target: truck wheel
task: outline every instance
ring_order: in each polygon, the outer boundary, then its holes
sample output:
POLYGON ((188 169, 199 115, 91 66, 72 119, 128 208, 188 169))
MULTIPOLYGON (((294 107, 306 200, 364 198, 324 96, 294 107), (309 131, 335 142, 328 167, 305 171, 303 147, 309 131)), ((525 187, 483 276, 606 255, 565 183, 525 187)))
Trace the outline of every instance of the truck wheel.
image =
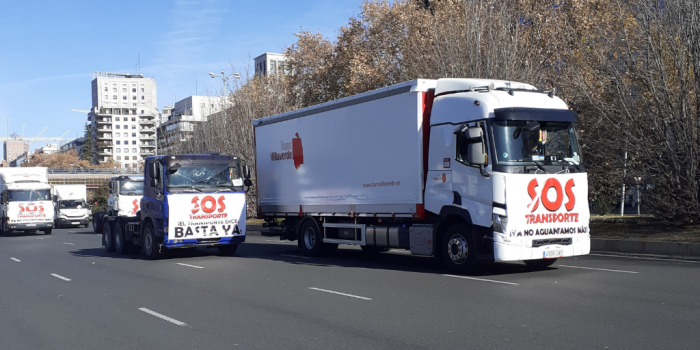
POLYGON ((52 233, 52 229, 47 229, 42 231, 45 233, 43 234, 47 235, 51 235, 52 233))
POLYGON ((302 253, 309 256, 320 256, 322 249, 322 236, 316 224, 313 220, 307 220, 300 226, 300 232, 298 242, 298 246, 302 253))
POLYGON ((450 271, 457 273, 464 273, 472 271, 475 266, 475 254, 474 245, 470 231, 464 224, 457 224, 448 228, 446 232, 443 234, 440 246, 438 247, 439 253, 442 257, 445 264, 450 271))
POLYGON ((524 260, 524 262, 527 266, 529 268, 535 270, 541 270, 546 268, 550 266, 555 263, 557 259, 538 259, 536 260, 524 260))
POLYGON ((102 228, 103 244, 106 250, 106 251, 111 252, 115 251, 114 240, 114 235, 112 231, 111 226, 108 222, 104 222, 102 228))
POLYGON ((145 259, 150 260, 156 260, 161 258, 164 254, 163 250, 159 245, 159 241, 155 234, 155 230, 152 223, 148 222, 143 229, 142 246, 142 252, 145 259))
POLYGON ((129 252, 130 244, 126 239, 124 225, 119 221, 117 221, 114 226, 113 234, 114 238, 114 247, 116 251, 120 254, 125 254, 129 252))
POLYGON ((221 255, 229 256, 232 255, 237 251, 238 245, 239 244, 230 244, 226 245, 222 245, 216 247, 221 255))
POLYGON ((93 215, 92 224, 94 233, 102 233, 103 229, 102 224, 102 219, 101 215, 93 215))

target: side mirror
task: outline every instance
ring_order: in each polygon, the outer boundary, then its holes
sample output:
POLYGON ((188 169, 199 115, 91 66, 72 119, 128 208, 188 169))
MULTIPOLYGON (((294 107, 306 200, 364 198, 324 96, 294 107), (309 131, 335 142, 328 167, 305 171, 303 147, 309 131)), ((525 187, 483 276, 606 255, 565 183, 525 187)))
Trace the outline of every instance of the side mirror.
POLYGON ((149 172, 149 176, 152 180, 153 179, 157 178, 157 172, 158 168, 157 166, 157 162, 154 161, 149 164, 150 167, 149 172))
POLYGON ((478 165, 487 165, 487 155, 484 151, 483 142, 473 143, 468 145, 468 158, 467 160, 469 164, 478 165))
POLYGON ((156 186, 157 188, 157 179, 153 177, 150 180, 150 186, 155 188, 156 186))
POLYGON ((465 133, 465 137, 471 140, 475 139, 482 140, 483 136, 482 128, 478 127, 471 127, 467 129, 465 133))
MULTIPOLYGON (((248 165, 244 165, 244 178, 246 179, 250 179, 251 176, 250 171, 250 167, 248 165)), ((250 185, 245 185, 248 186, 250 185)))

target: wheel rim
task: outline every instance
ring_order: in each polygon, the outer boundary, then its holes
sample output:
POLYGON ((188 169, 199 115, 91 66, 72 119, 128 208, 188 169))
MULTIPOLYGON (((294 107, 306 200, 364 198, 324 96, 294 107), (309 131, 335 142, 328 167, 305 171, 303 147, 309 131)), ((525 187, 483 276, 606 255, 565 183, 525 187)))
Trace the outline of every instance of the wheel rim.
POLYGON ((458 234, 453 236, 448 240, 447 247, 447 254, 451 262, 455 264, 463 264, 467 259, 469 254, 467 241, 464 236, 458 234))
POLYGON ((105 246, 108 247, 110 246, 112 242, 111 239, 110 231, 108 226, 105 226, 103 230, 103 234, 105 242, 105 246))
POLYGON ((144 248, 146 252, 147 255, 151 255, 153 249, 152 244, 153 246, 153 239, 152 239, 150 230, 147 229, 146 233, 144 237, 144 248))
POLYGON ((312 249, 314 248, 316 243, 316 239, 314 230, 310 227, 307 227, 304 232, 304 241, 307 249, 312 249))

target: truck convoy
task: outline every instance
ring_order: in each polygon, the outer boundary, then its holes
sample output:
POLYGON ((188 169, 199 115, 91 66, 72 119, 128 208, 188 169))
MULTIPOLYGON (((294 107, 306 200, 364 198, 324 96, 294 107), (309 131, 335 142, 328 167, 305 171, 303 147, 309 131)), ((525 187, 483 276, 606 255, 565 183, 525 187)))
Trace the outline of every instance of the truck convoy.
POLYGON ((202 247, 217 247, 221 254, 229 255, 235 253, 239 244, 245 241, 246 204, 244 186, 250 186, 249 169, 245 168, 246 177, 244 181, 239 158, 212 154, 198 155, 173 155, 149 157, 145 159, 145 176, 136 178, 125 176, 115 177, 110 182, 110 197, 107 213, 94 213, 94 231, 103 233, 103 244, 106 250, 126 253, 133 246, 139 246, 144 257, 148 259, 159 259, 167 249, 202 247))
POLYGON ((89 227, 89 217, 91 213, 90 207, 87 203, 87 192, 86 185, 52 185, 51 190, 52 198, 55 210, 54 228, 81 226, 89 227))
POLYGON ((23 168, 0 168, 0 187, 2 202, 0 232, 6 235, 14 231, 35 232, 42 229, 45 234, 51 234, 54 226, 54 207, 52 201, 46 168, 33 167, 23 168))
POLYGON ((412 80, 411 81, 326 103, 253 121, 257 167, 259 217, 264 218, 267 226, 277 226, 276 218, 284 218, 278 231, 282 239, 298 240, 298 247, 309 256, 332 251, 340 244, 356 245, 369 252, 404 249, 415 255, 435 256, 456 272, 469 271, 480 261, 523 261, 534 268, 543 268, 552 264, 557 258, 588 254, 590 247, 587 177, 575 127, 578 118, 556 94, 556 90, 542 91, 529 84, 494 80, 463 79, 412 80))

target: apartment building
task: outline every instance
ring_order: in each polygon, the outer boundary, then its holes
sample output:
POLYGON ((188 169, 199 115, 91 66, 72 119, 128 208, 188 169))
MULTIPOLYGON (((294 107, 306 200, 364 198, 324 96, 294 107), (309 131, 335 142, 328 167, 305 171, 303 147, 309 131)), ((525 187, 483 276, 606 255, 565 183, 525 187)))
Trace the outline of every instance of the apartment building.
POLYGON ((29 151, 30 144, 22 138, 18 136, 14 137, 4 142, 4 159, 8 165, 23 155, 28 153, 29 151))
POLYGON ((159 113, 157 107, 157 97, 156 82, 151 78, 146 78, 139 74, 134 74, 103 72, 93 72, 92 89, 92 107, 88 117, 93 137, 93 145, 94 163, 104 163, 111 159, 125 167, 135 167, 142 163, 144 158, 151 155, 155 155, 156 143, 156 127, 159 123, 159 113))
POLYGON ((255 70, 255 74, 264 76, 270 74, 288 74, 289 69, 285 63, 288 58, 284 54, 267 52, 263 54, 254 58, 255 70))
POLYGON ((196 125, 207 121, 207 117, 222 111, 226 102, 226 97, 206 96, 198 96, 194 95, 186 98, 175 103, 174 107, 167 106, 163 108, 164 115, 168 109, 167 119, 158 128, 158 154, 168 154, 178 151, 174 147, 177 143, 186 141, 191 138, 196 125))

